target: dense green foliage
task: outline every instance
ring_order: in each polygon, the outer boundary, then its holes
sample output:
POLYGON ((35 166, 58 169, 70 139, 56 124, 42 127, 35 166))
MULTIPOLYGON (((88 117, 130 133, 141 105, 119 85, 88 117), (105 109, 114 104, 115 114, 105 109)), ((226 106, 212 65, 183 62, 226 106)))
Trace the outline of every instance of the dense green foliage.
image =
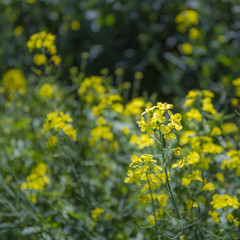
POLYGON ((125 1, 97 1, 60 0, 48 1, 39 0, 32 4, 28 4, 26 0, 4 0, 0 2, 1 46, 0 56, 1 60, 0 69, 2 74, 10 67, 21 67, 27 71, 32 60, 29 54, 27 54, 26 42, 31 34, 44 30, 57 35, 57 46, 64 60, 59 81, 69 81, 67 76, 70 67, 74 65, 79 66, 81 62, 81 53, 87 51, 90 55, 88 62, 87 74, 98 74, 101 68, 109 68, 112 74, 117 67, 125 70, 124 80, 132 81, 134 71, 140 71, 144 73, 144 80, 142 86, 142 91, 146 90, 150 92, 156 91, 167 96, 184 96, 189 89, 208 86, 215 82, 221 81, 223 77, 231 76, 236 77, 239 72, 239 59, 238 55, 239 41, 239 7, 236 1, 181 1, 177 0, 171 1, 148 0, 142 1, 134 0, 130 3, 125 1), (175 18, 178 14, 187 9, 194 9, 198 12, 199 23, 195 26, 200 32, 199 38, 195 40, 189 39, 188 30, 184 33, 178 32, 175 18), (179 45, 185 42, 190 42, 194 48, 193 54, 189 57, 181 53, 179 45), (78 31, 73 31, 71 25, 76 19, 82 25, 78 31), (23 26, 23 33, 16 37, 13 30, 18 26, 23 26))
POLYGON ((239 47, 240 8, 234 0, 216 1, 142 0, 122 1, 36 0, 1 0, 0 5, 0 154, 0 239, 19 240, 35 239, 52 240, 97 240, 194 239, 239 239, 240 203, 240 187, 239 183, 240 169, 240 76, 238 51, 239 47))

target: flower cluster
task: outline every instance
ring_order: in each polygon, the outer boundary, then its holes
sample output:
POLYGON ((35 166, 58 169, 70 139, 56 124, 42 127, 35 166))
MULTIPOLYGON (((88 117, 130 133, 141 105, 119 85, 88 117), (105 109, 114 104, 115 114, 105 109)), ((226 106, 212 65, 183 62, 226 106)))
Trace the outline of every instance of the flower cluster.
POLYGON ((92 77, 88 77, 83 80, 78 90, 78 93, 80 97, 84 98, 87 102, 92 103, 94 100, 95 95, 101 97, 105 90, 104 86, 102 85, 103 81, 102 77, 98 76, 90 76, 92 77))
POLYGON ((27 81, 23 73, 20 69, 9 69, 4 75, 2 80, 4 88, 7 94, 10 94, 16 92, 23 95, 26 93, 26 89, 27 81))
POLYGON ((186 32, 187 28, 193 25, 197 25, 199 22, 198 17, 198 13, 196 11, 192 10, 185 10, 178 14, 175 18, 175 22, 176 22, 178 26, 177 27, 178 31, 182 32, 186 32))
POLYGON ((173 105, 171 104, 164 103, 158 102, 156 106, 146 109, 146 111, 142 114, 141 121, 138 121, 139 127, 141 127, 141 131, 146 132, 147 132, 147 134, 153 135, 154 133, 153 129, 154 130, 159 130, 164 134, 164 138, 168 140, 172 139, 173 141, 176 137, 176 135, 170 132, 174 129, 178 130, 178 131, 182 129, 181 121, 182 117, 179 113, 174 114, 169 110, 173 108, 173 105), (149 118, 147 120, 142 116, 146 114, 149 118), (168 113, 168 116, 164 116, 167 115, 168 113))
POLYGON ((53 96, 53 88, 51 84, 47 83, 45 83, 45 85, 44 83, 40 89, 40 94, 44 97, 48 99, 51 98, 52 94, 53 96))
POLYGON ((77 140, 77 131, 74 129, 73 129, 72 125, 71 125, 67 123, 72 122, 72 118, 69 115, 59 111, 57 111, 55 112, 49 113, 47 116, 46 122, 44 125, 43 129, 44 131, 48 131, 52 129, 54 129, 57 131, 61 130, 68 136, 75 141, 77 140))
POLYGON ((240 90, 240 78, 236 78, 238 79, 234 79, 232 82, 233 87, 234 85, 235 91, 235 96, 231 99, 231 103, 233 107, 235 107, 239 106, 240 90))
POLYGON ((33 62, 38 66, 45 65, 47 62, 47 54, 49 54, 52 62, 53 62, 55 66, 58 66, 61 62, 61 57, 57 55, 57 49, 55 44, 54 43, 56 37, 52 34, 45 31, 41 31, 43 32, 36 33, 30 36, 30 38, 28 42, 27 43, 27 48, 28 46, 30 52, 32 52, 35 50, 41 50, 41 53, 35 54, 33 58, 33 62))
POLYGON ((233 218, 235 217, 231 214, 227 214, 226 219, 227 217, 227 219, 231 224, 233 222, 236 228, 237 227, 239 226, 239 222, 238 218, 233 218))
MULTIPOLYGON (((192 90, 190 91, 189 91, 186 97, 186 102, 185 100, 184 106, 185 108, 194 105, 194 103, 198 103, 200 100, 202 110, 207 113, 209 113, 216 116, 217 112, 214 108, 212 103, 212 99, 214 96, 215 95, 211 92, 207 90, 199 91, 201 90, 192 90)), ((193 107, 193 111, 191 108, 191 113, 188 114, 188 117, 195 119, 199 121, 201 118, 198 112, 193 107)))
POLYGON ((124 111, 124 115, 128 116, 132 115, 136 115, 137 116, 141 114, 142 110, 145 106, 146 104, 144 100, 145 99, 138 97, 140 98, 133 98, 130 102, 126 104, 124 111))
POLYGON ((138 145, 139 149, 144 149, 142 148, 148 147, 154 144, 155 142, 153 138, 152 138, 147 134, 141 134, 141 135, 139 138, 138 135, 134 134, 131 136, 130 143, 138 145))
MULTIPOLYGON (((33 190, 42 191, 45 189, 45 185, 50 183, 50 180, 46 174, 47 172, 47 168, 46 164, 42 162, 37 165, 37 167, 32 170, 31 174, 27 177, 27 181, 22 183, 21 186, 21 190, 33 190)), ((31 194, 27 196, 31 199, 33 203, 36 203, 37 200, 36 195, 37 194, 31 193, 31 194)))
POLYGON ((214 209, 218 209, 223 208, 229 206, 229 207, 233 207, 234 209, 238 209, 239 205, 239 202, 237 197, 236 196, 232 197, 228 195, 223 195, 221 196, 217 194, 214 194, 212 199, 213 199, 211 203, 209 204, 213 205, 213 206, 214 209))
POLYGON ((239 177, 240 175, 240 150, 236 151, 238 150, 230 150, 227 154, 227 155, 229 158, 230 159, 226 159, 222 161, 222 165, 221 168, 224 169, 236 169, 236 173, 239 177))
POLYGON ((144 203, 150 202, 151 198, 151 194, 154 200, 155 199, 162 205, 160 206, 166 207, 167 203, 168 196, 164 193, 160 194, 154 193, 151 192, 153 191, 162 184, 166 182, 166 177, 165 173, 162 168, 162 167, 157 164, 157 160, 153 160, 153 155, 149 154, 144 154, 139 157, 140 158, 135 155, 133 155, 131 159, 132 161, 130 165, 129 165, 132 169, 127 172, 128 177, 125 178, 124 182, 126 183, 130 183, 134 182, 138 185, 142 185, 143 183, 143 187, 141 191, 143 193, 140 195, 138 195, 138 199, 144 203))

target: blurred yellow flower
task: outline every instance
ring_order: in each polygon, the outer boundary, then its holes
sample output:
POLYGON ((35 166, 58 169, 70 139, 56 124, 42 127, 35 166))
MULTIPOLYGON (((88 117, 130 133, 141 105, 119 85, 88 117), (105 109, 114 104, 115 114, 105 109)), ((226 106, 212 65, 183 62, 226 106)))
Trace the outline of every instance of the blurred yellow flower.
POLYGON ((189 35, 190 39, 194 40, 198 39, 200 35, 200 31, 199 30, 195 28, 191 28, 189 31, 189 35))
POLYGON ((211 191, 215 189, 214 184, 212 183, 207 183, 203 186, 202 190, 205 191, 211 191))
POLYGON ((194 207, 198 207, 198 204, 196 202, 186 199, 183 200, 185 201, 187 210, 189 210, 194 207))
POLYGON ((23 26, 20 25, 18 26, 14 29, 14 34, 16 37, 20 36, 23 32, 24 28, 23 30, 23 26))
POLYGON ((57 66, 61 63, 62 60, 60 56, 56 55, 55 55, 51 57, 51 59, 56 67, 57 66))
POLYGON ((92 219, 93 218, 96 220, 98 220, 102 213, 106 212, 105 211, 104 209, 98 207, 96 208, 91 211, 92 215, 92 219))
POLYGON ((3 80, 2 78, 4 88, 6 92, 6 93, 11 94, 9 93, 17 92, 23 95, 24 93, 25 95, 26 89, 27 81, 23 73, 20 69, 9 69, 3 76, 3 80))
POLYGON ((51 98, 51 97, 53 94, 53 88, 51 84, 47 83, 45 84, 43 84, 40 90, 40 94, 45 97, 47 98, 51 98))
POLYGON ((175 18, 175 23, 176 21, 178 31, 181 32, 186 32, 187 28, 193 25, 197 25, 199 23, 198 18, 198 13, 196 11, 192 10, 187 10, 180 12, 175 18))
POLYGON ((183 53, 187 55, 191 55, 193 52, 193 46, 191 44, 187 43, 183 43, 180 47, 180 49, 182 52, 183 53))
POLYGON ((58 140, 58 137, 54 136, 50 136, 48 140, 48 144, 51 146, 55 146, 58 140))
POLYGON ((79 21, 77 20, 75 20, 71 22, 71 27, 73 31, 78 31, 81 27, 81 25, 79 21))
POLYGON ((36 3, 36 0, 27 0, 28 5, 29 4, 33 4, 36 3))
POLYGON ((43 54, 36 54, 35 56, 34 54, 33 60, 34 64, 39 65, 37 66, 45 65, 47 62, 47 57, 43 54))

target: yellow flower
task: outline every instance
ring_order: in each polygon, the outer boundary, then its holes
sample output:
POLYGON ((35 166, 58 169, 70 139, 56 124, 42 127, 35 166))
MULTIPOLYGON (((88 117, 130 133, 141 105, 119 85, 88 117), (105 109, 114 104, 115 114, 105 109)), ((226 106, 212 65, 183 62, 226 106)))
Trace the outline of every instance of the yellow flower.
POLYGON ((142 134, 140 137, 140 138, 136 135, 135 134, 133 135, 132 136, 130 140, 130 143, 135 144, 137 144, 140 149, 142 149, 146 147, 148 147, 154 144, 154 140, 146 134, 142 134))
POLYGON ((182 234, 179 238, 179 240, 185 240, 185 236, 183 235, 182 234))
POLYGON ((28 47, 30 52, 34 51, 32 50, 43 48, 43 47, 46 48, 51 55, 55 55, 57 51, 54 43, 55 37, 53 34, 49 33, 45 32, 47 31, 43 31, 41 32, 36 33, 32 35, 31 35, 29 40, 27 43, 27 47, 28 47))
POLYGON ((6 93, 10 94, 14 92, 17 92, 23 95, 25 94, 26 90, 27 81, 23 73, 20 69, 9 69, 3 76, 3 80, 2 78, 4 88, 6 92, 6 93))
POLYGON ((58 137, 54 136, 50 136, 48 140, 48 144, 51 146, 55 146, 58 140, 58 137))
POLYGON ((191 152, 187 157, 187 163, 190 164, 195 164, 199 162, 200 156, 197 152, 191 152))
POLYGON ((186 199, 183 200, 185 201, 187 210, 189 210, 194 207, 198 207, 198 204, 196 202, 186 199))
POLYGON ((199 167, 200 168, 204 170, 208 170, 209 168, 209 164, 211 160, 211 158, 207 157, 201 157, 199 167))
POLYGON ((237 219, 234 219, 234 223, 235 227, 238 227, 240 223, 237 219))
POLYGON ((203 182, 203 180, 201 176, 201 171, 200 170, 196 170, 192 172, 193 173, 188 175, 190 176, 188 176, 191 180, 195 180, 203 182))
POLYGON ((222 131, 221 130, 218 126, 214 126, 211 132, 211 136, 221 135, 222 131))
POLYGON ((155 225, 155 217, 153 215, 149 215, 148 218, 148 223, 151 225, 155 225))
POLYGON ((124 183, 130 183, 134 182, 138 185, 142 185, 141 184, 139 180, 139 176, 133 173, 133 171, 129 170, 128 169, 127 175, 129 176, 124 179, 124 183))
POLYGON ((183 186, 188 187, 188 186, 191 182, 191 179, 187 178, 184 177, 184 179, 183 177, 181 182, 183 186))
POLYGON ((227 217, 226 215, 227 221, 228 219, 231 223, 234 219, 234 216, 231 214, 227 214, 227 217))
POLYGON ((14 29, 14 34, 16 37, 20 36, 23 32, 24 28, 23 30, 23 26, 20 25, 18 26, 14 29))
POLYGON ((77 140, 77 132, 71 125, 66 123, 67 122, 72 122, 72 118, 67 114, 65 114, 62 112, 57 111, 47 115, 47 118, 45 123, 43 127, 43 131, 48 131, 52 129, 54 129, 57 131, 61 130, 72 139, 75 141, 77 140))
POLYGON ((142 202, 144 204, 148 203, 151 199, 151 195, 149 194, 143 194, 145 193, 138 195, 138 200, 142 202))
POLYGON ((168 113, 170 117, 169 122, 171 122, 167 125, 171 128, 174 128, 179 131, 180 130, 182 129, 181 121, 182 117, 182 115, 178 113, 177 113, 173 115, 171 111, 169 110, 168 109, 168 113))
POLYGON ((174 147, 174 154, 180 156, 181 154, 181 148, 180 147, 176 147, 175 149, 174 147))
POLYGON ((217 113, 213 106, 211 102, 211 98, 209 97, 207 97, 201 100, 202 104, 202 107, 203 111, 210 113, 213 115, 215 115, 217 113))
POLYGON ((97 125, 102 126, 106 124, 107 123, 106 119, 102 116, 100 116, 97 120, 97 122, 96 120, 97 125))
POLYGON ((143 98, 134 98, 130 101, 132 102, 127 103, 125 107, 124 114, 124 115, 128 116, 133 115, 140 115, 141 112, 145 105, 145 102, 143 98))
POLYGON ((188 143, 189 143, 189 142, 192 138, 192 137, 196 135, 197 134, 193 131, 184 131, 181 135, 180 137, 179 144, 182 146, 188 143))
POLYGON ((98 207, 96 208, 91 211, 92 215, 92 219, 93 218, 96 220, 98 220, 102 213, 106 212, 105 211, 104 209, 98 207))
POLYGON ((231 133, 236 133, 238 130, 238 128, 236 124, 234 123, 228 122, 230 123, 225 123, 221 125, 222 129, 224 135, 233 134, 231 133))
POLYGON ((167 205, 167 203, 168 195, 164 194, 154 194, 154 198, 156 198, 158 202, 159 202, 161 206, 166 207, 167 205))
POLYGON ((47 63, 47 57, 43 54, 36 54, 35 56, 34 54, 33 60, 34 64, 39 65, 37 66, 44 65, 47 63))
POLYGON ((185 32, 187 28, 191 26, 192 25, 197 25, 198 23, 198 13, 196 11, 192 10, 186 10, 184 11, 183 11, 176 16, 175 21, 177 23, 177 27, 178 31, 183 32, 185 32))
POLYGON ((113 141, 113 137, 114 137, 113 133, 110 128, 109 126, 100 126, 95 128, 94 128, 91 130, 92 142, 95 143, 101 139, 104 139, 110 141, 110 142, 113 141))
POLYGON ((43 84, 40 90, 40 94, 45 97, 47 98, 51 98, 51 97, 53 94, 53 88, 50 84, 46 83, 47 84, 43 84))
POLYGON ((215 189, 214 185, 212 184, 214 183, 208 183, 204 185, 202 189, 204 191, 211 191, 215 189))
POLYGON ((208 214, 211 215, 211 216, 216 223, 219 223, 218 212, 214 211, 210 211, 212 210, 208 211, 208 214))
POLYGON ((216 173, 216 175, 215 175, 218 181, 223 182, 224 182, 224 175, 221 173, 216 173))
POLYGON ((232 106, 235 107, 239 104, 239 100, 236 98, 232 98, 231 101, 232 106))
POLYGON ((36 3, 36 0, 27 0, 28 5, 29 4, 33 4, 36 3))
POLYGON ((130 131, 125 125, 124 128, 123 127, 122 132, 126 134, 127 135, 131 134, 130 133, 130 131))
POLYGON ((176 139, 176 135, 171 133, 170 130, 171 132, 171 128, 170 128, 165 125, 161 125, 161 127, 160 128, 164 135, 164 138, 168 140, 172 140, 176 139))
POLYGON ((88 59, 89 55, 89 53, 87 52, 82 52, 81 57, 84 59, 88 59))
POLYGON ((37 200, 37 198, 36 194, 29 194, 31 195, 27 195, 27 197, 32 203, 36 204, 37 200))
POLYGON ((188 118, 188 120, 190 120, 194 119, 198 121, 199 122, 203 121, 202 120, 202 116, 200 112, 199 111, 199 110, 192 108, 191 110, 186 113, 186 114, 188 118))
POLYGON ((187 43, 183 43, 180 47, 180 49, 182 52, 183 53, 187 55, 191 55, 193 52, 193 46, 191 44, 187 43))
POLYGON ((51 57, 51 59, 53 62, 55 66, 59 66, 59 64, 60 64, 62 60, 60 56, 56 55, 55 55, 51 57))
POLYGON ((134 78, 138 80, 141 80, 143 77, 143 73, 138 71, 134 73, 134 78))
POLYGON ((239 204, 237 197, 232 197, 228 195, 223 195, 221 196, 217 194, 214 194, 212 198, 213 200, 209 203, 214 206, 213 207, 214 209, 218 209, 229 206, 234 208, 238 210, 239 204))
POLYGON ((75 20, 71 22, 71 27, 73 31, 78 31, 80 29, 81 25, 79 21, 77 20, 75 20))
POLYGON ((223 147, 219 145, 217 145, 213 143, 209 142, 210 143, 203 144, 202 147, 202 152, 205 153, 209 153, 213 154, 213 155, 222 153, 223 151, 223 147))
POLYGON ((240 78, 236 78, 238 79, 234 79, 232 82, 233 85, 236 86, 240 86, 240 78))
POLYGON ((226 39, 224 35, 220 35, 217 37, 217 41, 222 44, 223 43, 224 43, 226 39))
POLYGON ((50 183, 50 179, 45 175, 47 170, 47 166, 42 162, 43 163, 39 163, 33 170, 26 180, 28 181, 22 183, 21 186, 21 190, 26 190, 26 189, 42 191, 45 189, 45 185, 50 183))
POLYGON ((199 38, 200 34, 199 30, 195 28, 191 28, 189 31, 189 35, 190 39, 195 40, 199 38))
POLYGON ((125 81, 127 82, 123 82, 123 86, 122 84, 123 89, 130 89, 131 87, 131 82, 125 81))

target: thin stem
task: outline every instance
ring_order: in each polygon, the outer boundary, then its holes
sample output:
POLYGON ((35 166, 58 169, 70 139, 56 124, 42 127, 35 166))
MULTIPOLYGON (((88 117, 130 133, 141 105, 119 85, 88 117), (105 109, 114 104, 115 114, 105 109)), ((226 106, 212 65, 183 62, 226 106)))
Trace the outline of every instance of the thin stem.
POLYGON ((160 139, 161 145, 161 149, 163 162, 163 166, 166 178, 166 182, 168 190, 169 190, 172 202, 176 211, 177 217, 180 221, 181 230, 183 231, 184 229, 182 222, 181 215, 180 215, 175 201, 171 187, 169 181, 167 172, 167 168, 164 154, 163 142, 162 135, 160 128, 160 125, 159 127, 160 139))
POLYGON ((155 220, 155 230, 157 239, 160 239, 160 237, 158 233, 158 225, 155 209, 155 205, 153 200, 153 196, 152 192, 149 178, 148 174, 147 173, 147 178, 150 192, 152 205, 154 218, 155 220))

